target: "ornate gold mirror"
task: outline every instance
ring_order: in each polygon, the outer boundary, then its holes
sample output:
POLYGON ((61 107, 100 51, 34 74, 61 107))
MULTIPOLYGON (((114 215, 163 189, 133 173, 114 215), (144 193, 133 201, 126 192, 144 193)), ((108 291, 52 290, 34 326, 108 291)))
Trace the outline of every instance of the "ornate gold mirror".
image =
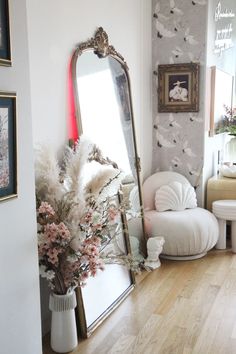
MULTIPOLYGON (((95 37, 79 45, 75 50, 72 60, 73 79, 76 96, 77 117, 79 133, 87 137, 101 149, 103 156, 108 157, 111 163, 123 171, 124 177, 121 184, 121 194, 126 207, 125 216, 127 220, 127 229, 124 236, 129 238, 131 250, 141 257, 145 255, 145 243, 144 223, 142 215, 142 203, 139 172, 140 172, 139 158, 137 152, 131 95, 130 81, 127 64, 122 56, 109 44, 106 32, 100 27, 95 34, 95 37)), ((87 286, 78 292, 79 316, 83 336, 88 336, 92 331, 125 297, 133 289, 134 278, 130 271, 124 269, 119 265, 108 265, 101 276, 88 281, 87 286)))

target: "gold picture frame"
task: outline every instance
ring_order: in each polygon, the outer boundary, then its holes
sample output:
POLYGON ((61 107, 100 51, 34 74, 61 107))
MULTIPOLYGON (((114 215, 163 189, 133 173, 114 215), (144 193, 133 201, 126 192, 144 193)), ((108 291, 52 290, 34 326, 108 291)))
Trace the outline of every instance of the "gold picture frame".
POLYGON ((158 112, 199 112, 199 81, 200 67, 199 63, 184 63, 180 64, 176 64, 158 65, 158 112))
POLYGON ((9 1, 7 0, 0 0, 0 65, 5 66, 10 66, 12 65, 11 52, 10 29, 10 25, 9 8, 9 1))

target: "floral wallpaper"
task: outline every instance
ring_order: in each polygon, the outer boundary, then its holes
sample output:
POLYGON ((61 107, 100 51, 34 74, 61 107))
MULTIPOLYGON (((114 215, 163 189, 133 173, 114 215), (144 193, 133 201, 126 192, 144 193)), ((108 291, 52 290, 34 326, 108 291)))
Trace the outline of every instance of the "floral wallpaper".
POLYGON ((172 170, 184 175, 196 189, 198 204, 202 205, 202 174, 204 155, 204 97, 205 59, 206 51, 205 47, 207 26, 207 4, 205 0, 153 0, 153 29, 152 42, 153 52, 153 164, 152 168, 153 172, 160 170, 172 170), (186 63, 190 62, 200 62, 200 110, 196 113, 158 113, 157 91, 158 83, 158 64, 186 63))

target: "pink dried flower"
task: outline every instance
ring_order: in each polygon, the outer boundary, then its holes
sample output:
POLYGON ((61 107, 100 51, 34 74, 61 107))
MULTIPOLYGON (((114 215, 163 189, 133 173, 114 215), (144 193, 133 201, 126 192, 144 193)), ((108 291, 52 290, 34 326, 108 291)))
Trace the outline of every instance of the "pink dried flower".
POLYGON ((102 226, 99 222, 98 224, 94 224, 91 229, 92 229, 92 232, 98 231, 102 230, 102 226))
POLYGON ((88 272, 83 272, 81 275, 81 281, 83 281, 89 278, 89 276, 88 272))
POLYGON ((100 247, 101 243, 101 239, 95 236, 94 236, 92 237, 91 238, 91 244, 92 242, 95 246, 100 247))
POLYGON ((44 238, 46 243, 48 243, 55 242, 57 239, 58 234, 57 229, 57 225, 54 223, 50 223, 52 224, 46 224, 44 230, 44 238))
POLYGON ((90 210, 85 216, 84 218, 85 222, 90 222, 92 218, 92 213, 90 210))
POLYGON ((66 225, 62 222, 61 221, 59 225, 57 225, 58 232, 60 237, 64 240, 69 240, 67 241, 71 240, 71 236, 69 231, 66 225))
POLYGON ((90 245, 89 250, 91 253, 92 254, 98 255, 98 253, 99 253, 97 248, 93 245, 90 245))
POLYGON ((44 214, 48 214, 46 215, 51 216, 55 215, 55 211, 54 210, 49 203, 46 202, 42 202, 39 208, 38 207, 38 212, 44 214))
POLYGON ((114 221, 118 214, 118 211, 116 207, 115 206, 111 206, 108 210, 108 216, 111 221, 114 221))
POLYGON ((38 247, 39 256, 41 257, 45 256, 49 248, 49 245, 46 243, 42 243, 44 244, 40 244, 38 247))
POLYGON ((49 248, 47 252, 48 260, 49 262, 53 264, 57 264, 58 262, 58 256, 60 252, 61 254, 61 250, 54 248, 50 248, 50 250, 49 248))

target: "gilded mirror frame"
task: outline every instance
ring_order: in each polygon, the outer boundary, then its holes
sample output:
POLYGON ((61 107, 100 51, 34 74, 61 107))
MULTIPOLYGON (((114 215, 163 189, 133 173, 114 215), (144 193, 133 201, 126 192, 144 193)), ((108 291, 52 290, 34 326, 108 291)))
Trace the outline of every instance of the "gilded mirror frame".
MULTIPOLYGON (((116 51, 114 47, 109 44, 108 35, 100 26, 95 33, 95 36, 89 39, 89 40, 78 45, 75 50, 72 57, 72 73, 75 98, 75 103, 77 123, 80 135, 83 134, 83 130, 80 107, 79 100, 79 90, 77 85, 76 72, 77 59, 86 51, 91 51, 101 59, 110 56, 120 63, 126 75, 129 93, 130 105, 130 115, 132 127, 134 154, 134 163, 137 175, 137 181, 141 211, 142 226, 143 238, 145 238, 144 218, 143 217, 141 186, 140 177, 140 159, 137 152, 136 138, 133 114, 133 110, 129 69, 122 55, 116 51)), ((134 288, 135 278, 134 273, 131 271, 131 277, 132 283, 130 287, 126 289, 116 301, 109 306, 105 312, 89 327, 87 325, 82 293, 80 287, 77 292, 77 299, 78 309, 77 313, 78 317, 80 332, 80 336, 84 338, 88 337, 109 314, 119 305, 134 288)), ((121 218, 123 226, 123 230, 128 230, 127 222, 125 213, 121 214, 121 218)), ((124 232, 124 236, 127 250, 131 251, 127 232, 124 232)), ((120 194, 118 198, 122 198, 120 194)))

